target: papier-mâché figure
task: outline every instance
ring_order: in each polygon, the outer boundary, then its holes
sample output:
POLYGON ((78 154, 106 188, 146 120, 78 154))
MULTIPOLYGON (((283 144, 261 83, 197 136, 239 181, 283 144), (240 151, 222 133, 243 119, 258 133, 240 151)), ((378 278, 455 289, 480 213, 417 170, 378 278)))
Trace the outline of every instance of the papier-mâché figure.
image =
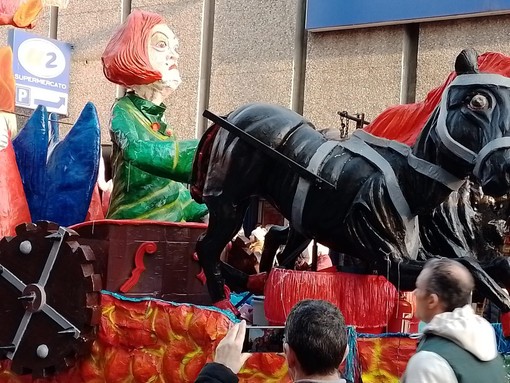
POLYGON ((112 110, 111 122, 113 186, 109 210, 107 217, 115 219, 146 219, 166 221, 200 221, 207 213, 206 206, 193 201, 188 190, 183 183, 189 182, 193 159, 197 145, 197 140, 177 140, 173 130, 165 121, 164 114, 166 107, 163 102, 179 85, 181 81, 177 63, 179 56, 177 52, 178 40, 160 15, 139 10, 134 10, 110 40, 102 56, 104 74, 112 82, 126 87, 128 91, 125 96, 116 101, 112 110))

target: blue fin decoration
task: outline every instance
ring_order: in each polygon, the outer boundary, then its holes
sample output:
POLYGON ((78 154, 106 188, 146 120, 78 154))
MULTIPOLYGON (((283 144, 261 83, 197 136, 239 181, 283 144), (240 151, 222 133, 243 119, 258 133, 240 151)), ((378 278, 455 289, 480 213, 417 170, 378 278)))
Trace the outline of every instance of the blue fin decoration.
POLYGON ((49 127, 48 141, 49 139, 48 146, 48 158, 50 155, 54 148, 58 143, 60 139, 59 136, 59 127, 58 123, 59 119, 59 115, 55 113, 50 113, 49 116, 48 129, 49 127))
POLYGON ((70 131, 64 139, 55 145, 48 159, 46 170, 47 174, 46 195, 48 200, 46 212, 48 219, 57 222, 61 225, 67 226, 81 222, 85 220, 90 204, 94 188, 97 180, 100 157, 100 130, 98 117, 96 109, 92 103, 88 102, 70 131))
POLYGON ((48 113, 44 110, 44 116, 34 118, 39 110, 39 107, 13 142, 29 205, 33 221, 42 220, 54 221, 63 226, 68 226, 84 221, 88 210, 97 178, 100 152, 100 130, 97 112, 93 104, 88 102, 72 129, 62 141, 58 141, 58 124, 52 121, 50 126, 48 113))
POLYGON ((46 183, 46 166, 49 136, 48 115, 45 106, 38 106, 19 133, 13 140, 13 145, 19 170, 30 211, 33 222, 40 220, 44 212, 46 183))

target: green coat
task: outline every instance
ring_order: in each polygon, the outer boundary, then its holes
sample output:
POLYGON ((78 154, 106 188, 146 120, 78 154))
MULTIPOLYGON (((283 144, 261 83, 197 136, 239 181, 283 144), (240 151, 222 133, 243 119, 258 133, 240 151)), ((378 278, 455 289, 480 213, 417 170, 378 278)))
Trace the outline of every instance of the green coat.
POLYGON ((178 141, 167 127, 163 117, 166 107, 157 105, 132 93, 128 93, 113 105, 111 122, 113 187, 107 219, 145 219, 177 222, 182 221, 198 221, 207 214, 207 206, 194 202, 187 188, 182 184, 190 181, 194 155, 198 144, 198 140, 184 140, 178 141))

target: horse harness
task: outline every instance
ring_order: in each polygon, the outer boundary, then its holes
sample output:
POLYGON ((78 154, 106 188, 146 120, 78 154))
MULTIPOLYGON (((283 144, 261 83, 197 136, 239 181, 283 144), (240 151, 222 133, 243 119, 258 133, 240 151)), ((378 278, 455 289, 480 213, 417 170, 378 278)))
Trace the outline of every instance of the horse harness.
MULTIPOLYGON (((425 160, 418 158, 412 154, 411 148, 406 145, 397 142, 374 136, 362 130, 356 130, 348 141, 325 141, 318 149, 309 162, 308 169, 313 172, 319 172, 329 155, 335 147, 341 146, 353 154, 363 158, 378 169, 383 174, 390 199, 406 228, 406 234, 405 241, 407 250, 410 255, 417 254, 416 232, 417 228, 417 216, 413 214, 398 182, 397 177, 390 163, 371 146, 389 148, 407 158, 408 164, 416 171, 446 186, 453 191, 458 190, 464 181, 457 178, 442 168, 425 160)), ((307 235, 302 225, 302 218, 307 196, 312 184, 308 179, 300 178, 295 193, 292 206, 292 226, 303 235, 307 235)))
POLYGON ((451 86, 463 86, 487 84, 510 88, 510 78, 496 74, 476 73, 478 74, 465 74, 458 76, 454 79, 443 93, 440 105, 440 109, 438 119, 436 126, 436 130, 441 141, 448 150, 457 157, 474 166, 473 173, 477 178, 481 178, 480 169, 485 160, 494 152, 501 149, 510 149, 510 137, 503 137, 492 140, 481 149, 478 154, 472 151, 453 139, 448 131, 446 122, 447 114, 446 112, 448 100, 448 91, 451 86))
MULTIPOLYGON (((418 244, 412 238, 416 238, 417 222, 417 216, 413 215, 401 189, 394 171, 389 162, 370 146, 389 148, 407 158, 408 164, 417 172, 444 185, 452 191, 457 191, 464 182, 439 166, 414 156, 410 147, 398 142, 374 136, 362 130, 356 130, 349 140, 341 141, 326 141, 317 150, 310 160, 307 169, 312 172, 317 174, 334 148, 340 145, 352 153, 365 159, 374 166, 378 168, 385 178, 387 190, 391 200, 406 228, 406 246, 409 255, 416 254, 418 244)), ((499 86, 510 87, 510 79, 501 75, 476 73, 478 74, 465 74, 457 76, 443 92, 439 107, 439 114, 435 129, 443 145, 455 156, 474 166, 473 173, 479 179, 481 166, 490 154, 500 149, 510 149, 510 137, 504 137, 493 140, 484 146, 478 154, 465 147, 453 139, 449 133, 446 125, 448 94, 451 86, 462 86, 478 84, 493 84, 499 86)), ((309 180, 300 177, 293 200, 292 209, 292 226, 303 235, 307 235, 302 225, 303 211, 311 184, 309 180)))

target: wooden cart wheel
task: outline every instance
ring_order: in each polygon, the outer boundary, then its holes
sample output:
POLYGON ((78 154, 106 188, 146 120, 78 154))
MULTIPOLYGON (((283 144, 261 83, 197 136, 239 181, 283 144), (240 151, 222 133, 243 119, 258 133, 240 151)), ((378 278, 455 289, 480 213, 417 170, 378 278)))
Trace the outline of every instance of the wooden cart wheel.
POLYGON ((95 328, 100 318, 100 304, 101 276, 94 273, 94 254, 89 246, 81 245, 76 241, 77 233, 49 222, 39 222, 35 224, 24 224, 16 227, 16 237, 4 238, 0 241, 0 357, 12 359, 12 370, 19 374, 31 374, 35 377, 48 376, 72 366, 77 358, 89 352, 95 335, 95 328))

